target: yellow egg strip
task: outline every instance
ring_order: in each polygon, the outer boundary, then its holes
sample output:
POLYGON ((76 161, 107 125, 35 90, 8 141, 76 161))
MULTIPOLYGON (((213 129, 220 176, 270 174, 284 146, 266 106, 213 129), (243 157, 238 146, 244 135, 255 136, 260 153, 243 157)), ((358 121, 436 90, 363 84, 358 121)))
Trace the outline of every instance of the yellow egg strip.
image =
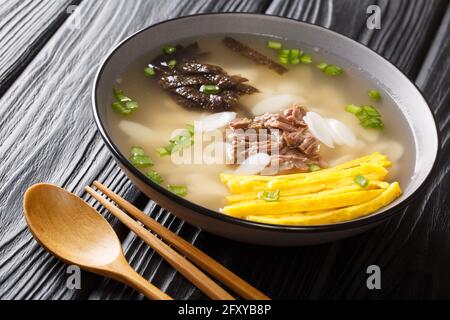
POLYGON ((278 216, 250 215, 246 217, 246 219, 257 222, 282 225, 297 225, 301 226, 329 224, 352 220, 366 216, 376 211, 392 202, 402 194, 400 187, 398 182, 394 182, 383 192, 377 197, 365 203, 360 204, 338 209, 320 212, 302 213, 278 216))
MULTIPOLYGON (((327 190, 334 194, 361 190, 361 188, 359 185, 355 184, 352 177, 348 177, 338 181, 329 181, 312 184, 307 185, 290 189, 283 190, 280 194, 280 201, 287 199, 292 196, 302 195, 315 193, 327 190)), ((257 200, 259 196, 259 192, 250 192, 246 193, 229 195, 226 198, 228 205, 236 203, 257 200)), ((381 181, 375 181, 371 180, 368 185, 367 189, 375 189, 379 188, 386 189, 389 185, 388 183, 381 181)))
POLYGON ((267 214, 274 215, 280 215, 288 213, 338 208, 367 202, 379 196, 384 190, 382 189, 375 190, 369 190, 349 192, 337 194, 322 194, 320 193, 297 196, 283 201, 269 202, 262 200, 257 200, 239 203, 223 207, 223 213, 236 217, 245 217, 251 215, 263 215, 267 214))
POLYGON ((389 172, 382 166, 363 162, 361 165, 337 171, 337 170, 330 171, 326 170, 323 170, 308 174, 304 174, 296 179, 285 179, 284 176, 279 176, 271 177, 271 180, 262 181, 250 180, 246 180, 244 176, 237 176, 235 175, 233 179, 228 179, 227 186, 232 193, 245 193, 255 191, 269 191, 279 189, 281 190, 302 187, 316 183, 337 181, 358 175, 367 175, 368 178, 372 180, 384 180, 389 172))

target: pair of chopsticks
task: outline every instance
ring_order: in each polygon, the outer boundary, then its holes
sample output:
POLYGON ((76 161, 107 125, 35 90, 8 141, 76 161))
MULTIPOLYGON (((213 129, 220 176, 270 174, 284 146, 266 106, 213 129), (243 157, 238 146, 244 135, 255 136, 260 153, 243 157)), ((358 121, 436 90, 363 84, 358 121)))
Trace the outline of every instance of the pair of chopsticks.
POLYGON ((268 297, 200 250, 162 225, 97 181, 94 181, 93 185, 128 213, 123 211, 89 186, 85 187, 85 190, 146 243, 150 246, 168 262, 172 266, 209 297, 216 300, 231 300, 236 299, 215 282, 202 271, 203 270, 229 288, 245 299, 256 300, 269 300, 268 297), (155 233, 154 235, 136 221, 140 222, 145 226, 155 233), (168 244, 174 247, 178 252, 173 249, 168 244), (162 240, 158 239, 157 234, 162 240))

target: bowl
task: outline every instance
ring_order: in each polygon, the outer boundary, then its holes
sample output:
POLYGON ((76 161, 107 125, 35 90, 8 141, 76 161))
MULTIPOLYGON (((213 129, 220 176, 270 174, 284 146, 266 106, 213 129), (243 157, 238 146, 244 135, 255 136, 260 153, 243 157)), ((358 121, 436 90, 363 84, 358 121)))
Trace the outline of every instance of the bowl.
POLYGON ((349 38, 324 28, 290 19, 265 15, 238 13, 220 13, 187 16, 155 24, 132 35, 113 48, 101 65, 96 76, 93 91, 93 110, 96 123, 101 136, 121 168, 137 187, 149 197, 174 214, 189 223, 214 234, 235 240, 262 245, 291 246, 309 245, 333 241, 363 232, 392 217, 408 204, 423 188, 431 175, 439 154, 439 136, 433 115, 426 101, 420 92, 406 76, 388 61, 367 47, 349 38), (408 123, 413 134, 415 154, 414 174, 407 186, 403 186, 404 193, 400 198, 376 213, 359 219, 334 224, 315 226, 282 226, 253 222, 224 215, 193 203, 170 192, 146 178, 138 169, 134 168, 112 139, 105 114, 111 103, 111 90, 116 78, 129 64, 147 53, 168 43, 176 43, 184 39, 199 36, 224 33, 235 34, 252 34, 278 37, 307 44, 312 47, 330 52, 349 61, 376 80, 383 83, 408 123))

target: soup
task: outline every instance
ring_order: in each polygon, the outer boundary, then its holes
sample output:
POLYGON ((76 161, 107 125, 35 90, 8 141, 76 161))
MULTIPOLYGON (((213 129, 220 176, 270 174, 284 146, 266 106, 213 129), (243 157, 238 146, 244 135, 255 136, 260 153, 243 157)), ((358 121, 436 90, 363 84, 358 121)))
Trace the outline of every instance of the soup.
MULTIPOLYGON (((249 80, 242 83, 258 90, 249 94, 240 93, 236 106, 229 110, 212 111, 199 107, 187 107, 174 97, 174 92, 164 88, 149 63, 162 53, 160 49, 130 63, 125 72, 117 77, 116 89, 139 106, 136 110, 125 115, 116 108, 109 108, 107 117, 113 138, 124 155, 132 157, 133 149, 137 157, 143 156, 151 159, 152 164, 138 166, 155 181, 193 202, 210 209, 227 214, 227 205, 236 205, 229 196, 250 197, 239 209, 236 216, 242 218, 254 218, 248 210, 271 219, 279 214, 286 216, 314 214, 350 207, 362 206, 363 202, 331 198, 334 189, 342 187, 349 199, 355 185, 368 195, 366 203, 381 195, 382 189, 376 194, 377 187, 368 187, 370 174, 356 174, 349 185, 335 181, 328 187, 318 188, 319 180, 314 180, 316 176, 333 174, 333 168, 376 152, 389 158, 389 175, 381 180, 398 181, 399 185, 406 185, 412 175, 414 163, 408 160, 415 158, 411 131, 406 121, 381 83, 375 81, 347 61, 337 58, 331 53, 308 47, 302 44, 256 36, 232 35, 233 39, 270 59, 287 70, 281 74, 268 65, 258 64, 247 56, 224 45, 224 34, 180 41, 183 46, 196 42, 200 51, 209 53, 197 59, 202 63, 219 66, 229 75, 239 75, 249 80), (217 146, 223 145, 225 155, 230 149, 224 130, 232 128, 232 121, 247 118, 251 126, 259 122, 257 117, 268 113, 283 120, 283 112, 296 106, 301 106, 298 112, 305 112, 302 123, 296 129, 312 136, 317 145, 317 155, 304 155, 307 159, 303 166, 291 166, 288 171, 263 175, 259 172, 253 172, 259 163, 253 163, 250 171, 238 171, 246 164, 241 162, 226 163, 227 157, 217 156, 217 146), (173 139, 186 138, 190 130, 192 141, 177 151, 181 154, 178 158, 161 152, 173 139), (247 176, 254 180, 267 181, 240 192, 230 187, 231 180, 238 184, 247 176), (336 204, 325 207, 312 204, 311 211, 304 204, 310 200, 307 195, 319 195, 336 204), (313 177, 314 183, 290 187, 270 188, 279 181, 300 181, 313 177), (203 121, 218 126, 217 130, 199 130, 190 126, 203 121), (297 191, 306 185, 314 189, 297 191), (213 114, 220 115, 215 119, 210 120, 213 114), (288 201, 286 210, 284 200, 288 201), (216 125, 222 121, 224 125, 216 125)), ((214 97, 214 90, 226 90, 209 82, 205 87, 198 84, 191 86, 214 97)), ((162 49, 167 56, 176 50, 173 45, 162 49)), ((174 59, 172 69, 181 68, 174 59)), ((291 133, 290 129, 285 129, 280 135, 291 133)), ((251 156, 247 151, 242 161, 251 156)), ((256 152, 265 160, 264 152, 256 152)), ((269 130, 269 137, 275 133, 269 130)), ((321 179, 320 186, 326 185, 321 179)))

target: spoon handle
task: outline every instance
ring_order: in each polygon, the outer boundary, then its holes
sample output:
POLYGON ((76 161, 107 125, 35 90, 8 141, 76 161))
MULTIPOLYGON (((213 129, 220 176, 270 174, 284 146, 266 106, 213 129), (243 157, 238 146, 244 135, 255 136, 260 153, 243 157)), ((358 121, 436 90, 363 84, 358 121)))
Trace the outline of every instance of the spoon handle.
POLYGON ((122 255, 116 262, 108 266, 111 272, 110 277, 113 278, 134 288, 143 294, 148 298, 152 300, 173 300, 170 296, 163 292, 144 278, 131 267, 122 255))

